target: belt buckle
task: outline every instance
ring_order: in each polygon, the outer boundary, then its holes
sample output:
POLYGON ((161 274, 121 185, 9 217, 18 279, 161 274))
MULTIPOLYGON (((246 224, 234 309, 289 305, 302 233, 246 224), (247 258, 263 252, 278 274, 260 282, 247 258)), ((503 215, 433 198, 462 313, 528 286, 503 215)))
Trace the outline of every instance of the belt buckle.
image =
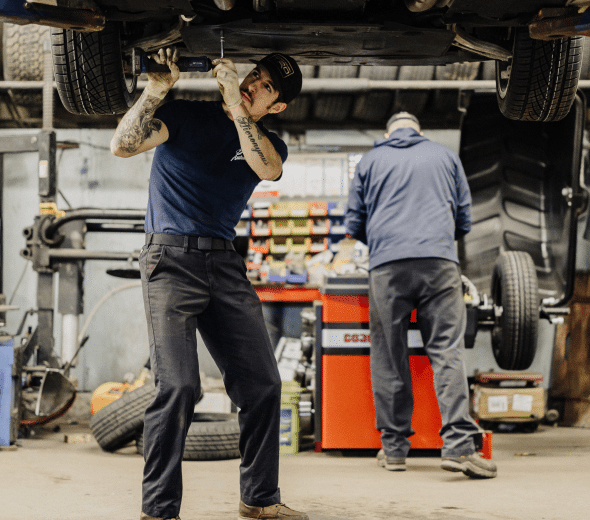
POLYGON ((200 250, 211 250, 212 248, 212 243, 213 241, 211 237, 198 237, 197 240, 197 248, 200 250))

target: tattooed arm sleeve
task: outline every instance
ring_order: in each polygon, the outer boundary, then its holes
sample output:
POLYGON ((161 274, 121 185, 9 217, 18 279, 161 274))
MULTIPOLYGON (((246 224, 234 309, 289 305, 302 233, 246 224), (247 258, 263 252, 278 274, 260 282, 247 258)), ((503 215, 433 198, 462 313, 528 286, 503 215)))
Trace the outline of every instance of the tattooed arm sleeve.
POLYGON ((161 121, 153 118, 154 113, 159 104, 161 99, 150 95, 144 90, 139 99, 120 121, 111 142, 111 152, 115 155, 121 157, 130 157, 151 149, 164 142, 168 139, 168 131, 165 124, 161 121))
MULTIPOLYGON (((263 180, 274 180, 278 178, 282 171, 282 159, 271 142, 258 126, 250 115, 234 114, 234 121, 238 130, 239 137, 243 153, 246 160, 255 173, 263 180)), ((247 113, 244 108, 242 112, 247 113)))

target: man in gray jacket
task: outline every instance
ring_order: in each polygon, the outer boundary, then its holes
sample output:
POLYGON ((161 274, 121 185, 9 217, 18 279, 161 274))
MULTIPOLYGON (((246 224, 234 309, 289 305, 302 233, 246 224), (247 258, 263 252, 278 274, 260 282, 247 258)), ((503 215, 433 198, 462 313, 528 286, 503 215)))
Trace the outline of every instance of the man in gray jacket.
POLYGON ((385 139, 376 141, 374 149, 365 154, 358 164, 350 189, 346 219, 347 234, 368 244, 371 347, 371 374, 376 412, 376 428, 381 431, 382 448, 377 457, 378 464, 392 471, 403 471, 410 444, 413 399, 407 340, 411 312, 416 309, 423 342, 435 376, 435 387, 442 419, 442 469, 461 472, 473 478, 496 477, 496 466, 492 461, 481 458, 475 447, 482 431, 469 415, 469 395, 463 357, 466 311, 458 262, 454 241, 469 232, 471 225, 471 195, 459 157, 446 147, 430 141, 421 135, 419 120, 407 111, 392 115, 388 123, 385 139))

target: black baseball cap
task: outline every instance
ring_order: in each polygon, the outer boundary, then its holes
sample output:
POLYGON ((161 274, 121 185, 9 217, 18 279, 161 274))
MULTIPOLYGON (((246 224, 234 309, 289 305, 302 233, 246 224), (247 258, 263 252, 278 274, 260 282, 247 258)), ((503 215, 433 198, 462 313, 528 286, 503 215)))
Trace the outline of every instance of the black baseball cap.
POLYGON ((300 93, 302 85, 302 73, 296 61, 290 56, 280 53, 273 53, 259 60, 249 60, 252 62, 265 67, 269 73, 273 82, 274 86, 279 92, 279 96, 278 100, 288 104, 291 101, 300 93))

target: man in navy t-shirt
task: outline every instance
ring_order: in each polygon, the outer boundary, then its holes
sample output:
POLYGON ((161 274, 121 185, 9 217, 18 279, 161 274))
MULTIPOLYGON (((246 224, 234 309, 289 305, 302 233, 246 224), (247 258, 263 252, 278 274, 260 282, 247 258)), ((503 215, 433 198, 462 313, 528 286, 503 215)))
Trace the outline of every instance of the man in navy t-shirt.
POLYGON ((144 470, 141 520, 178 518, 182 496, 181 463, 187 434, 200 388, 196 335, 197 328, 221 372, 228 395, 239 410, 241 464, 239 518, 308 520, 308 515, 292 510, 281 503, 278 479, 281 379, 263 318, 261 303, 247 277, 243 258, 233 249, 234 230, 254 189, 261 180, 278 180, 287 156, 287 145, 275 134, 265 129, 260 120, 264 115, 280 113, 301 90, 302 78, 298 65, 291 57, 274 52, 261 60, 240 85, 235 65, 227 58, 213 60, 214 73, 224 102, 175 100, 158 106, 179 77, 177 50, 168 48, 151 57, 158 63, 168 65, 170 73, 148 73, 148 83, 140 98, 120 122, 111 143, 112 154, 125 158, 156 148, 151 170, 145 227, 146 241, 139 258, 150 345, 151 366, 155 376, 157 396, 146 410, 144 428, 144 470))

